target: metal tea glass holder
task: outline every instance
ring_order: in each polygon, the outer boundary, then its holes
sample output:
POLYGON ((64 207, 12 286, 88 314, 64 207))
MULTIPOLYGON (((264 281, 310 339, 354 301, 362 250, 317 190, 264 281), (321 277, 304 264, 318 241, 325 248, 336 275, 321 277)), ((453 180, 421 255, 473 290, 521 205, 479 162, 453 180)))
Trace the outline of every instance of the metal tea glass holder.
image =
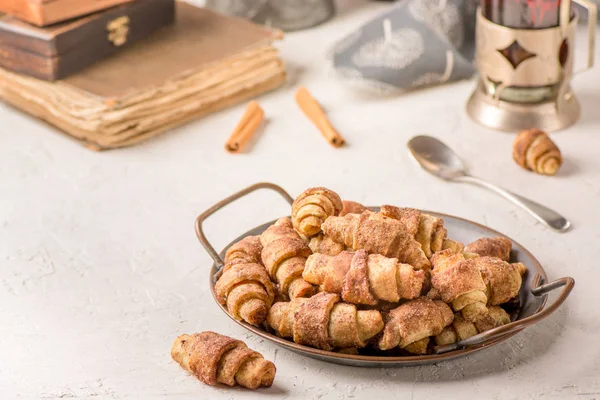
POLYGON ((594 44, 597 16, 597 6, 589 0, 573 0, 588 10, 588 49, 587 66, 579 71, 573 72, 574 46, 578 15, 576 10, 571 11, 571 1, 563 0, 560 5, 560 20, 558 26, 540 29, 517 29, 497 24, 485 18, 481 10, 478 10, 476 33, 476 65, 480 75, 475 89, 467 103, 467 112, 472 119, 480 124, 493 129, 513 132, 534 127, 547 131, 556 131, 571 125, 577 121, 580 115, 580 105, 570 86, 570 82, 574 75, 592 68, 594 60, 594 44))

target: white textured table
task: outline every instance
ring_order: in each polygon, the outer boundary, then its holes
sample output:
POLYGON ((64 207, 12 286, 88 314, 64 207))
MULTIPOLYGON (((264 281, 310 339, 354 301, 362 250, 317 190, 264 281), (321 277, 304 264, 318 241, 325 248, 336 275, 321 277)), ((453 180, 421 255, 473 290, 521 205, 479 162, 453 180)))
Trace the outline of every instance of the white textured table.
MULTIPOLYGON (((583 117, 576 126, 554 136, 566 158, 559 176, 547 179, 519 169, 511 160, 512 136, 479 128, 466 117, 463 106, 474 83, 464 82, 402 96, 382 99, 357 94, 332 77, 323 59, 329 44, 384 7, 356 1, 343 7, 337 20, 318 28, 289 35, 281 47, 292 76, 289 87, 260 98, 270 122, 249 154, 233 156, 222 151, 223 143, 242 111, 242 106, 216 114, 134 148, 102 153, 91 153, 43 124, 0 104, 0 399, 125 399, 294 398, 315 399, 382 398, 390 396, 405 399, 477 398, 515 399, 519 398, 600 399, 600 230, 600 113, 600 68, 575 80, 574 87, 583 104, 583 117), (460 360, 426 367, 401 369, 364 369, 339 366, 304 358, 248 334, 220 311, 208 291, 209 258, 196 239, 192 224, 197 215, 215 202, 256 181, 271 181, 282 185, 294 195, 308 186, 325 185, 347 197, 368 204, 397 203, 455 214, 493 227, 527 246, 544 265, 551 279, 570 274, 578 281, 572 295, 556 314, 499 346, 460 360), (169 359, 170 345, 178 333, 211 330, 237 336, 278 364, 274 387, 256 392, 204 386, 169 359), (548 231, 517 208, 487 192, 467 186, 445 184, 419 170, 409 158, 404 144, 412 135, 426 133, 442 138, 467 159, 473 172, 557 209, 572 220, 575 230, 563 235, 548 231), (333 121, 351 144, 340 151, 329 147, 296 108, 292 96, 298 81, 308 86, 327 108, 333 121)), ((288 212, 286 205, 272 193, 256 194, 214 217, 206 224, 209 237, 221 247, 248 228, 288 212)))

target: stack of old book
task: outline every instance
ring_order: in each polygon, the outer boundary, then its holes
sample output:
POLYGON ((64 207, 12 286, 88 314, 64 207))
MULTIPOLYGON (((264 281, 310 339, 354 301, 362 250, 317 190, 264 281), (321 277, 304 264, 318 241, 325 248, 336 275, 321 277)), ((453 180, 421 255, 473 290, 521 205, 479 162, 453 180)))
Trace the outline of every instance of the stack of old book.
POLYGON ((94 149, 106 149, 127 146, 154 136, 183 123, 281 86, 285 79, 284 65, 272 43, 282 37, 280 32, 261 27, 245 20, 224 16, 205 9, 172 0, 24 0, 0 0, 0 11, 7 13, 0 18, 0 97, 9 104, 50 123, 94 149))

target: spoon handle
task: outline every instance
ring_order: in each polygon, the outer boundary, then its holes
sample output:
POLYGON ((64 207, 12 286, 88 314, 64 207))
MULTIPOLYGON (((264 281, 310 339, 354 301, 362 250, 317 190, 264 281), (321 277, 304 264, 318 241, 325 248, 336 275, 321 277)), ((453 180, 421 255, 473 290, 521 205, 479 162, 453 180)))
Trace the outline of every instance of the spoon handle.
POLYGON ((559 232, 567 232, 571 225, 570 222, 558 213, 538 203, 499 187, 486 181, 476 177, 466 175, 455 178, 456 181, 474 184, 492 191, 496 193, 519 206, 526 211, 540 222, 549 227, 559 232))

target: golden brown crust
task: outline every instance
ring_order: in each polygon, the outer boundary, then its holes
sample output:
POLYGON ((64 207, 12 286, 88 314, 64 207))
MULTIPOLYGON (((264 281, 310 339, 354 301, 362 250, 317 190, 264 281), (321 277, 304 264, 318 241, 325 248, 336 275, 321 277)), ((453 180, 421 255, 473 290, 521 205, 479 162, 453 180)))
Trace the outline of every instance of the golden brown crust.
POLYGON ((445 328, 440 334, 435 337, 436 344, 441 345, 446 345, 467 339, 479 333, 510 323, 510 316, 501 308, 497 306, 490 306, 485 317, 478 320, 473 323, 464 319, 460 313, 456 313, 452 325, 445 328))
POLYGON ((514 265, 516 267, 522 277, 527 271, 527 268, 523 263, 519 262, 515 263, 512 263, 512 265, 514 265))
POLYGON ((461 296, 476 291, 486 291, 486 286, 481 276, 480 270, 473 260, 464 260, 461 255, 453 255, 449 249, 436 253, 432 259, 432 263, 434 267, 431 273, 432 277, 431 279, 432 285, 439 293, 443 301, 449 303, 461 296))
POLYGON ((464 255, 461 253, 456 253, 451 249, 444 249, 443 251, 437 252, 432 256, 431 260, 432 268, 440 271, 452 267, 456 263, 465 259, 464 255))
POLYGON ((205 378, 200 376, 197 370, 201 363, 200 357, 201 355, 197 352, 193 351, 198 342, 197 339, 197 334, 190 335, 186 334, 179 335, 174 342, 171 349, 171 356, 173 360, 180 364, 180 366, 189 372, 197 376, 201 381, 205 382, 205 378))
POLYGON ((339 216, 343 216, 347 214, 360 214, 368 209, 367 208, 367 207, 357 202, 344 200, 343 202, 342 200, 343 206, 341 212, 340 211, 339 216))
POLYGON ((482 257, 471 260, 480 270, 485 282, 487 289, 488 305, 498 305, 506 302, 518 295, 522 283, 522 279, 518 267, 496 258, 488 257, 482 257))
POLYGON ((434 301, 422 296, 421 298, 409 301, 390 311, 384 329, 383 335, 379 341, 379 348, 383 350, 387 350, 397 347, 403 348, 422 339, 437 335, 448 325, 453 321, 454 316, 451 309, 443 301, 434 301))
POLYGON ((368 253, 364 250, 357 250, 353 258, 352 257, 350 268, 345 277, 344 285, 342 289, 342 297, 346 302, 357 304, 376 305, 378 301, 371 293, 368 272, 368 253))
POLYGON ((336 256, 329 256, 322 254, 315 253, 308 258, 306 262, 303 277, 307 282, 320 285, 321 290, 332 293, 341 294, 343 288, 346 275, 349 270, 354 253, 344 251, 336 256))
POLYGON ((439 291, 435 288, 431 288, 427 293, 427 294, 424 296, 432 300, 441 300, 441 296, 439 291))
MULTIPOLYGON (((522 281, 521 275, 526 269, 521 263, 507 264, 511 246, 510 240, 499 238, 483 238, 468 245, 449 239, 442 219, 413 209, 384 205, 379 212, 372 212, 356 202, 341 202, 337 208, 335 197, 326 188, 314 188, 306 191, 296 199, 292 212, 294 221, 283 217, 258 238, 249 237, 231 247, 226 256, 227 265, 223 282, 217 285, 216 294, 233 316, 249 321, 265 320, 281 337, 293 339, 297 343, 329 351, 348 349, 355 352, 373 340, 382 351, 397 347, 410 354, 428 354, 432 337, 437 344, 448 344, 506 323, 510 317, 496 305, 516 298, 522 281), (256 260, 256 254, 262 246, 259 257, 265 268, 260 279, 251 274, 238 276, 243 265, 249 260, 256 260), (274 281, 278 287, 278 303, 273 304, 263 285, 264 281, 274 281), (318 285, 320 293, 313 296, 314 288, 311 284, 318 285)), ((230 385, 236 383, 251 387, 261 386, 263 379, 248 371, 263 368, 264 360, 247 348, 237 346, 222 355, 217 370, 217 381, 230 385), (246 373, 232 376, 232 372, 244 365, 246 373)))
POLYGON ((232 265, 243 263, 262 263, 261 257, 262 247, 259 236, 248 236, 231 246, 227 251, 224 260, 225 264, 223 272, 227 271, 232 265))
MULTIPOLYGON (((411 265, 400 263, 397 269, 397 275, 396 279, 398 290, 398 295, 399 299, 404 299, 411 300, 419 297, 424 290, 429 284, 428 279, 429 273, 424 270, 415 270, 411 265)), ((383 296, 379 296, 382 300, 391 301, 391 298, 384 298, 383 296)))
POLYGON ((321 230, 321 224, 330 216, 335 216, 339 214, 343 206, 342 202, 338 194, 326 188, 320 187, 306 189, 297 197, 292 205, 292 221, 294 229, 308 237, 318 234, 321 230))
POLYGON ((260 284, 253 282, 247 282, 236 286, 228 293, 226 303, 228 311, 236 320, 243 320, 254 325, 260 325, 265 319, 272 301, 265 293, 264 287, 260 284))
POLYGON ((220 303, 225 304, 228 292, 237 284, 248 282, 256 282, 261 284, 265 289, 269 296, 274 296, 274 292, 272 284, 264 268, 258 264, 236 264, 230 268, 227 272, 223 273, 215 285, 215 293, 217 296, 220 303))
POLYGON ((461 314, 457 313, 453 322, 452 326, 456 333, 457 337, 457 341, 461 341, 473 336, 482 331, 478 331, 473 323, 467 321, 463 318, 461 314))
MULTIPOLYGON (((441 346, 451 344, 457 342, 458 340, 456 333, 452 325, 451 325, 444 328, 439 334, 434 336, 435 344, 441 346)), ((456 321, 456 315, 455 318, 456 321)))
POLYGON ((236 383, 253 390, 261 386, 271 387, 276 371, 274 364, 263 359, 260 353, 250 350, 242 341, 213 332, 208 331, 189 335, 184 334, 178 337, 173 344, 171 351, 172 358, 188 371, 194 374, 203 382, 214 386, 219 382, 233 387, 236 383))
POLYGON ((494 326, 501 326, 507 324, 511 322, 510 316, 509 315, 505 310, 498 306, 490 306, 489 309, 489 313, 492 318, 496 321, 496 325, 494 326))
POLYGON ((239 368, 252 357, 256 357, 259 353, 252 350, 242 343, 233 348, 229 351, 222 355, 219 361, 217 371, 217 381, 232 387, 236 385, 235 375, 239 368))
POLYGON ((486 256, 498 258, 505 261, 509 261, 510 257, 510 252, 512 247, 512 243, 508 238, 500 237, 489 238, 485 237, 476 240, 465 247, 464 251, 470 253, 476 254, 482 257, 486 256))
POLYGON ((407 263, 418 269, 428 269, 430 264, 419 243, 405 231, 403 225, 398 221, 370 211, 366 211, 361 214, 348 214, 343 217, 329 217, 322 226, 323 232, 337 242, 342 243, 354 250, 363 249, 370 253, 398 259, 403 263, 407 263))
POLYGON ((235 375, 235 379, 238 384, 249 389, 257 389, 261 387, 271 387, 274 380, 276 372, 276 367, 272 362, 265 360, 258 352, 253 354, 258 354, 258 356, 253 356, 245 362, 235 375))
POLYGON ((331 343, 334 348, 355 347, 364 347, 365 343, 361 341, 358 328, 357 319, 357 312, 356 307, 350 304, 342 303, 338 302, 332 307, 329 322, 327 327, 328 337, 331 339, 331 343))
POLYGON ((340 301, 339 296, 331 293, 321 292, 311 297, 299 308, 294 317, 293 334, 294 342, 326 350, 333 350, 333 343, 329 336, 328 328, 331 311, 335 303, 340 301))
POLYGON ((557 172, 562 163, 562 157, 559 149, 546 133, 538 129, 529 129, 520 132, 513 144, 513 158, 517 164, 524 168, 540 174, 553 175, 557 172))
POLYGON ((281 337, 292 338, 297 343, 306 345, 330 351, 334 348, 355 347, 364 347, 368 340, 372 338, 382 330, 384 325, 381 313, 376 310, 357 310, 355 305, 339 302, 339 295, 322 292, 308 299, 297 298, 289 302, 275 303, 270 311, 267 319, 268 325, 276 331, 281 337))
MULTIPOLYGON (((356 313, 356 326, 359 341, 352 344, 352 347, 364 347, 366 343, 380 333, 384 329, 384 324, 381 312, 378 310, 358 310, 356 313)), ((347 305, 353 307, 356 311, 356 306, 352 305, 347 305)))
POLYGON ((320 290, 341 295, 343 300, 350 303, 366 305, 376 305, 378 301, 391 302, 397 302, 402 299, 413 299, 419 297, 425 283, 425 272, 420 270, 414 270, 412 266, 399 263, 397 259, 389 258, 376 254, 368 254, 363 249, 355 252, 345 251, 336 256, 328 256, 321 254, 313 254, 307 260, 303 276, 306 281, 320 286, 320 290))
POLYGON ((311 254, 310 250, 301 239, 295 240, 291 238, 283 238, 274 245, 265 247, 263 251, 263 259, 268 271, 271 276, 276 276, 276 268, 280 266, 285 261, 291 258, 296 257, 306 258, 311 254))
POLYGON ((424 355, 428 353, 428 348, 430 340, 430 339, 431 338, 427 337, 425 338, 417 341, 410 344, 403 348, 405 350, 410 353, 416 355, 424 355))
POLYGON ((443 219, 435 217, 428 214, 420 214, 418 229, 415 239, 420 243, 425 254, 429 258, 436 252, 442 250, 443 242, 446 236, 447 232, 443 225, 443 219))
POLYGON ((538 129, 527 129, 520 132, 515 138, 513 145, 513 158, 516 163, 520 166, 526 169, 530 169, 527 165, 526 154, 528 148, 532 141, 536 139, 537 137, 541 136, 545 133, 538 129))
POLYGON ((227 304, 228 311, 236 320, 244 320, 249 323, 256 325, 261 324, 265 320, 268 310, 274 299, 275 291, 266 271, 261 265, 254 263, 245 263, 241 264, 234 264, 225 272, 221 276, 215 285, 215 293, 218 299, 221 304, 227 304))
POLYGON ((370 254, 367 260, 367 281, 374 297, 379 300, 385 302, 398 302, 401 298, 410 299, 418 297, 420 293, 411 297, 412 293, 411 289, 415 286, 420 284, 419 291, 423 284, 423 279, 419 280, 422 276, 422 271, 415 272, 412 267, 406 264, 401 264, 395 259, 376 254, 370 254), (409 270, 405 272, 404 268, 409 270))
MULTIPOLYGON (((508 301, 518 295, 522 281, 518 266, 510 264, 497 258, 489 257, 479 257, 467 260, 461 259, 462 255, 452 254, 449 249, 435 254, 432 260, 434 267, 432 274, 432 286, 439 291, 443 300, 451 304, 455 311, 461 311, 462 317, 467 321, 474 324, 479 332, 491 329, 498 326, 498 320, 488 306, 494 306, 508 301)), ((439 339, 443 341, 449 340, 449 336, 439 339)))
POLYGON ((295 314, 299 309, 307 300, 307 298, 296 298, 288 302, 279 302, 274 304, 269 311, 267 319, 267 324, 276 331, 281 336, 287 338, 293 337, 293 327, 295 314))
POLYGON ((452 324, 448 326, 439 334, 435 338, 436 344, 441 345, 445 345, 464 340, 479 333, 474 323, 472 323, 464 319, 460 313, 456 313, 452 324))
POLYGON ((279 291, 284 298, 306 297, 312 295, 314 291, 311 285, 307 284, 301 277, 303 272, 306 258, 304 257, 293 257, 282 262, 276 271, 275 276, 271 279, 277 282, 279 291))
POLYGON ((402 208, 394 206, 388 205, 382 205, 380 209, 380 213, 385 216, 396 220, 400 221, 404 227, 407 233, 414 237, 416 236, 419 228, 420 218, 421 213, 419 210, 411 208, 402 208))
POLYGON ((322 233, 309 239, 309 247, 313 253, 317 253, 334 256, 340 253, 346 249, 345 245, 341 243, 336 242, 328 236, 322 234, 322 233))
POLYGON ((299 236, 297 232, 293 229, 290 221, 286 218, 281 218, 276 223, 271 226, 260 236, 260 240, 263 247, 261 254, 261 258, 271 279, 279 285, 279 289, 282 295, 290 298, 311 296, 314 292, 313 287, 301 278, 306 258, 312 253, 309 247, 299 236))
MULTIPOLYGON (((425 254, 429 258, 436 252, 443 249, 447 231, 444 227, 443 219, 427 214, 423 214, 419 210, 410 208, 401 208, 389 205, 381 206, 380 214, 387 217, 400 221, 404 227, 404 229, 420 243, 425 254)), ((453 243, 448 242, 445 244, 449 245, 453 243)))
POLYGON ((431 256, 436 252, 443 250, 443 245, 447 235, 447 229, 443 225, 443 219, 438 219, 442 222, 437 225, 436 229, 433 231, 433 235, 431 240, 430 251, 431 256))
POLYGON ((308 257, 311 253, 310 249, 299 237, 295 238, 283 236, 280 239, 265 246, 262 252, 262 259, 270 276, 274 277, 276 276, 277 268, 285 261, 293 257, 300 257, 304 258, 308 257))
MULTIPOLYGON (((210 385, 215 385, 218 383, 217 378, 217 365, 224 353, 241 344, 241 341, 212 332, 208 331, 192 335, 192 337, 180 339, 184 347, 189 340, 190 344, 187 348, 188 356, 193 360, 188 364, 191 368, 190 372, 194 373, 200 380, 210 385)), ((175 355, 173 358, 179 362, 175 355)))
POLYGON ((446 250, 447 249, 451 251, 456 254, 458 253, 462 253, 464 251, 465 245, 460 242, 450 239, 447 238, 443 240, 442 245, 442 250, 446 250))

